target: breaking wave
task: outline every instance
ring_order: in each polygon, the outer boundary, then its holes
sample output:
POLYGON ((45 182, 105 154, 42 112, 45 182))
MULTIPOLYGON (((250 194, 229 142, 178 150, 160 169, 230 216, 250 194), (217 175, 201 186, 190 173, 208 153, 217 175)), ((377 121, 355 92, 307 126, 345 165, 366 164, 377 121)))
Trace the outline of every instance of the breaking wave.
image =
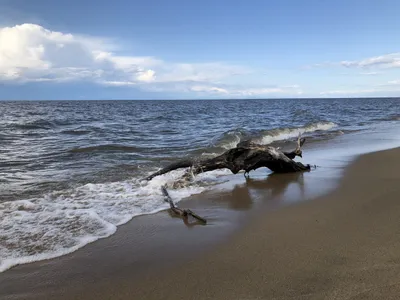
POLYGON ((310 133, 324 131, 328 131, 336 126, 336 124, 332 122, 319 122, 315 123, 312 123, 302 127, 294 128, 281 128, 263 131, 261 134, 261 137, 254 139, 254 141, 263 144, 269 144, 276 141, 284 140, 297 137, 300 134, 310 133))
POLYGON ((215 147, 219 147, 225 149, 225 150, 233 148, 241 141, 244 140, 250 136, 252 136, 250 132, 243 128, 238 128, 236 129, 230 130, 225 132, 220 136, 213 141, 212 146, 215 147))
POLYGON ((337 126, 334 122, 316 122, 301 127, 287 128, 277 128, 268 130, 256 131, 252 132, 241 128, 228 131, 222 134, 213 144, 214 147, 219 147, 225 149, 230 149, 235 147, 240 142, 246 140, 251 140, 257 143, 266 145, 278 141, 294 138, 301 134, 308 134, 326 132, 328 137, 331 129, 337 126))
MULTIPOLYGON (((40 198, 0 203, 0 262, 0 273, 16 265, 58 257, 73 252, 91 242, 110 236, 117 230, 117 226, 124 224, 135 216, 154 213, 165 209, 169 206, 163 201, 163 197, 160 189, 161 185, 172 183, 177 178, 183 175, 183 171, 175 171, 155 178, 149 182, 143 182, 139 179, 133 179, 119 182, 96 184, 87 184, 71 190, 50 193, 40 198)), ((217 183, 216 179, 228 172, 222 170, 199 175, 194 184, 187 187, 170 191, 171 197, 178 202, 182 199, 191 195, 202 192, 208 185, 217 183)))

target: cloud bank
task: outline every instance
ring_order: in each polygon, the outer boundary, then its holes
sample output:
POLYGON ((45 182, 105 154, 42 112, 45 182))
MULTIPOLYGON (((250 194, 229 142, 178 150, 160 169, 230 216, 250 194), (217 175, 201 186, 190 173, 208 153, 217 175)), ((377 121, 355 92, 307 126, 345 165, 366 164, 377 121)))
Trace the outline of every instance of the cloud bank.
POLYGON ((379 70, 400 68, 400 53, 396 52, 383 55, 366 58, 358 60, 345 60, 337 62, 332 62, 330 61, 308 65, 302 67, 303 70, 308 70, 317 68, 321 68, 344 67, 350 69, 359 69, 363 72, 358 73, 361 75, 376 75, 382 73, 375 71, 371 71, 371 69, 379 70))
POLYGON ((349 68, 383 68, 387 69, 392 68, 400 68, 400 53, 393 53, 389 54, 372 57, 357 61, 344 61, 340 62, 340 65, 349 68))
POLYGON ((53 31, 36 24, 23 24, 10 27, 0 27, 0 81, 11 82, 35 82, 52 81, 56 82, 77 81, 88 81, 103 85, 114 86, 136 87, 140 89, 152 91, 171 91, 213 95, 220 96, 255 96, 284 93, 298 94, 302 92, 299 87, 271 87, 242 88, 226 85, 225 81, 237 76, 245 76, 253 72, 246 67, 219 62, 197 63, 170 63, 158 58, 150 56, 118 55, 118 46, 106 39, 61 32, 53 31))
POLYGON ((341 96, 350 97, 356 95, 361 96, 359 95, 366 96, 381 96, 388 93, 392 96, 397 95, 400 91, 400 80, 391 80, 384 83, 371 85, 365 88, 353 89, 347 89, 335 90, 320 92, 320 96, 341 96))
MULTIPOLYGON (((190 98, 208 97, 217 98, 303 97, 348 95, 353 96, 371 94, 384 96, 387 92, 394 93, 400 92, 400 85, 398 79, 371 86, 367 81, 364 88, 350 89, 337 86, 332 82, 333 89, 315 90, 311 85, 307 89, 314 90, 313 94, 307 93, 298 85, 281 85, 268 83, 262 76, 265 72, 257 72, 247 67, 218 61, 201 63, 179 62, 169 62, 154 56, 139 56, 132 54, 126 54, 122 46, 109 39, 105 38, 53 31, 36 24, 23 24, 10 27, 0 27, 0 83, 59 82, 87 82, 105 86, 133 88, 147 92, 168 93, 190 98), (253 80, 259 84, 252 84, 253 80)), ((367 77, 380 74, 389 69, 400 68, 400 53, 397 52, 358 60, 347 60, 336 62, 326 62, 309 66, 304 69, 325 68, 341 68, 354 69, 359 76, 367 77)))

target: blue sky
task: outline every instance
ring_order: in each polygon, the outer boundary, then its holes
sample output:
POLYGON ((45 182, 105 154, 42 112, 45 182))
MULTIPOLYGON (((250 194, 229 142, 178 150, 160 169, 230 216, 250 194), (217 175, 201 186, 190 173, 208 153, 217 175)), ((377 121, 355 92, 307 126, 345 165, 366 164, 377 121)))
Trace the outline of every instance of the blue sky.
POLYGON ((176 1, 100 1, 0 0, 0 99, 166 99, 322 97, 400 96, 400 23, 398 16, 400 1, 351 0, 343 1, 302 0, 270 1, 176 1))

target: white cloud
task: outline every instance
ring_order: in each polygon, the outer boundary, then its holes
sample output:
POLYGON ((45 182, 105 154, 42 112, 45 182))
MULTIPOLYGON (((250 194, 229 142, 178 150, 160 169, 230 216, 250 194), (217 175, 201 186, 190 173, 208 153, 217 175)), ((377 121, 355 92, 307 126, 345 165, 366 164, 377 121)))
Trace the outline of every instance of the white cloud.
MULTIPOLYGON (((348 68, 369 70, 373 68, 377 69, 381 69, 400 68, 400 53, 392 53, 383 55, 367 58, 359 60, 346 60, 338 62, 326 62, 303 66, 303 69, 308 70, 316 68, 344 67, 348 68)), ((364 75, 376 75, 380 73, 378 72, 366 71, 359 74, 364 75)))
POLYGON ((103 85, 114 86, 131 86, 136 84, 136 83, 129 81, 103 81, 101 82, 103 85))
POLYGON ((84 80, 110 86, 132 86, 142 89, 159 92, 169 91, 174 92, 229 96, 266 96, 271 94, 290 95, 298 95, 302 93, 299 85, 252 87, 228 85, 235 77, 249 75, 254 72, 247 67, 219 62, 193 63, 170 63, 152 56, 118 55, 119 46, 112 43, 107 39, 53 31, 36 24, 23 24, 10 27, 0 27, 0 81, 38 82, 49 81, 80 81, 84 80))
POLYGON ((64 80, 73 78, 80 79, 84 77, 92 76, 93 72, 99 74, 100 66, 95 65, 91 49, 97 47, 107 48, 106 44, 97 39, 50 31, 38 25, 32 24, 23 24, 18 26, 0 28, 0 79, 18 79, 23 81, 54 80, 64 80))
POLYGON ((340 62, 340 65, 345 67, 352 68, 370 68, 374 67, 383 68, 400 68, 400 53, 392 53, 390 54, 382 55, 364 59, 363 60, 355 61, 344 61, 340 62))
POLYGON ((236 90, 235 93, 245 96, 257 96, 262 95, 277 94, 286 93, 289 91, 283 88, 275 87, 277 88, 252 88, 248 89, 236 90))
POLYGON ((202 92, 220 94, 229 94, 228 90, 224 89, 225 88, 203 86, 195 85, 190 88, 191 91, 198 92, 202 92))
POLYGON ((162 61, 150 56, 118 56, 111 52, 106 52, 99 50, 93 50, 92 53, 94 58, 97 63, 109 63, 116 69, 127 71, 136 70, 138 66, 145 68, 153 67, 158 65, 162 65, 163 63, 162 61))
POLYGON ((303 93, 299 85, 277 87, 259 88, 248 88, 233 86, 222 86, 224 87, 201 85, 197 85, 190 88, 191 91, 202 93, 209 93, 222 96, 224 95, 229 96, 246 97, 250 96, 251 97, 267 96, 277 94, 286 95, 284 96, 293 95, 299 95, 303 94, 303 93))
POLYGON ((389 85, 400 85, 400 80, 393 80, 391 81, 390 81, 386 84, 389 85))
POLYGON ((189 64, 191 63, 168 63, 151 56, 121 56, 109 50, 113 48, 107 40, 103 39, 66 33, 51 31, 35 24, 23 24, 12 27, 0 27, 0 80, 41 81, 89 80, 108 85, 128 85, 176 82, 215 82, 239 74, 245 74, 250 71, 243 67, 230 65, 219 62, 189 64))
POLYGON ((165 71, 158 78, 158 82, 182 82, 186 81, 203 82, 213 82, 221 80, 225 78, 234 76, 239 75, 245 75, 251 73, 249 69, 241 66, 229 65, 223 63, 217 62, 211 63, 196 63, 194 64, 182 63, 171 65, 166 65, 163 71, 165 71))
POLYGON ((320 95, 330 96, 331 95, 349 96, 360 95, 373 94, 379 96, 384 96, 386 95, 395 93, 396 94, 400 93, 400 80, 392 80, 382 84, 375 84, 371 86, 363 88, 357 89, 351 89, 335 90, 320 92, 320 95))
POLYGON ((348 95, 363 94, 376 92, 379 90, 373 89, 361 89, 359 90, 336 90, 320 92, 320 95, 348 95))
POLYGON ((155 73, 153 70, 149 69, 150 70, 145 70, 139 71, 139 73, 136 78, 137 78, 138 81, 145 82, 151 82, 156 80, 155 73))
POLYGON ((360 75, 372 76, 377 75, 382 73, 379 72, 361 72, 360 75))

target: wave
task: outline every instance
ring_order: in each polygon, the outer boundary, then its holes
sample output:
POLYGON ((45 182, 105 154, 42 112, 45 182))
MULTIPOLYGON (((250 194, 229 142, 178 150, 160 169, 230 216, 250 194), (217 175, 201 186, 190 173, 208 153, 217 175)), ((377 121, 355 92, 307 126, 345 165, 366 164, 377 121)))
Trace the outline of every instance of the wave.
POLYGON ((9 126, 13 129, 29 130, 38 129, 45 129, 47 130, 52 128, 55 127, 55 124, 51 122, 46 120, 41 119, 35 121, 24 123, 23 124, 19 123, 12 124, 9 126))
POLYGON ((6 134, 0 133, 0 141, 13 141, 17 138, 14 137, 16 136, 11 134, 6 134))
POLYGON ((386 116, 382 118, 374 119, 376 121, 400 121, 400 115, 388 115, 390 116, 386 116))
POLYGON ((212 141, 212 147, 219 148, 217 147, 222 148, 226 150, 229 149, 236 147, 237 144, 251 135, 251 133, 245 129, 243 128, 238 128, 236 129, 230 130, 225 132, 217 138, 212 141))
POLYGON ((99 151, 116 151, 129 152, 138 151, 138 147, 131 146, 127 146, 115 144, 109 144, 105 145, 101 145, 78 148, 75 148, 70 150, 71 153, 83 153, 99 151))
POLYGON ((58 126, 68 125, 70 124, 68 121, 59 119, 60 120, 54 120, 38 119, 36 120, 23 123, 12 123, 7 126, 11 129, 32 130, 39 129, 43 129, 47 130, 55 128, 58 126))
POLYGON ((316 120, 317 117, 318 119, 318 115, 315 114, 312 110, 306 109, 301 109, 299 108, 292 112, 290 117, 292 122, 303 122, 306 120, 316 120))
POLYGON ((71 135, 83 135, 91 133, 91 131, 87 130, 65 130, 60 133, 71 135))
POLYGON ((327 131, 337 126, 334 122, 318 122, 316 123, 311 123, 307 125, 302 127, 292 128, 282 128, 267 130, 262 132, 261 137, 254 139, 254 143, 255 142, 266 145, 276 141, 284 140, 297 137, 299 134, 310 133, 321 131, 327 131))
POLYGON ((263 130, 254 132, 248 131, 242 128, 231 130, 224 133, 213 143, 212 147, 219 147, 225 149, 230 149, 235 147, 240 142, 246 140, 250 140, 257 143, 266 145, 278 141, 294 138, 301 134, 327 131, 327 134, 333 128, 337 126, 334 122, 317 122, 315 123, 311 123, 302 127, 286 128, 276 128, 267 130, 263 130))
MULTIPOLYGON (((155 178, 149 182, 143 182, 139 179, 151 173, 147 167, 132 173, 137 177, 126 180, 91 183, 70 189, 48 193, 43 196, 24 200, 12 201, 0 203, 0 273, 16 265, 58 257, 73 252, 87 244, 114 234, 118 227, 136 216, 154 213, 165 209, 169 206, 164 202, 160 187, 165 184, 170 184, 183 174, 184 170, 177 170, 155 178)), ((259 131, 251 131, 241 128, 227 131, 214 141, 217 146, 209 149, 221 150, 236 146, 241 140, 250 138, 259 139, 264 143, 295 137, 299 133, 328 131, 336 125, 330 122, 319 122, 296 128, 281 128, 259 131)), ((229 170, 219 170, 198 175, 190 186, 170 191, 172 198, 178 202, 184 198, 201 192, 224 179, 222 175, 230 174, 229 170)), ((89 153, 95 151, 138 151, 138 147, 113 144, 107 144, 71 149, 72 153, 89 153)))
MULTIPOLYGON (((109 236, 116 232, 117 227, 131 220, 134 216, 150 214, 167 209, 168 205, 164 202, 160 187, 165 184, 171 184, 185 172, 177 170, 155 178, 149 182, 141 182, 139 178, 117 182, 96 184, 90 183, 77 188, 60 192, 53 192, 38 198, 0 203, 0 227, 2 228, 0 236, 0 273, 16 265, 58 257, 73 252, 89 243, 109 236)), ((198 175, 195 182, 188 187, 169 191, 175 202, 179 202, 183 198, 202 192, 208 186, 217 182, 221 175, 226 175, 228 171, 221 170, 198 175)))

